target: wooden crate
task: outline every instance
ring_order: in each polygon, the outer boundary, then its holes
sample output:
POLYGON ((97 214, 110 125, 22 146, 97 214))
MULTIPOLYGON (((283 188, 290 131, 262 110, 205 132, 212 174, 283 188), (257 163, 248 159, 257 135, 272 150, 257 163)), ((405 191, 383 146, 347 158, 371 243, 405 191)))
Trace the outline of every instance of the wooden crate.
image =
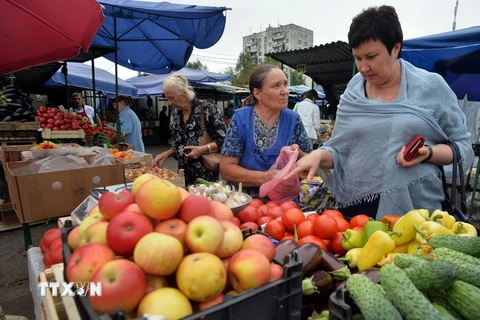
POLYGON ((27 130, 31 130, 35 131, 39 129, 40 128, 40 124, 37 120, 33 122, 0 122, 0 131, 6 131, 27 130))
POLYGON ((0 130, 0 141, 5 142, 14 143, 26 141, 28 142, 32 141, 36 142, 37 138, 37 130, 0 130))
POLYGON ((84 139, 85 137, 85 132, 83 129, 77 130, 53 130, 46 128, 44 128, 42 132, 42 138, 45 139, 49 140, 62 139, 84 139))
POLYGON ((22 152, 25 151, 30 151, 32 144, 28 144, 30 145, 8 145, 0 147, 0 152, 3 163, 6 163, 14 161, 22 161, 22 152))
MULTIPOLYGON (((77 308, 73 297, 67 297, 69 296, 62 297, 61 294, 64 291, 60 287, 58 296, 52 296, 51 290, 49 287, 46 291, 46 297, 44 297, 41 306, 42 319, 47 320, 80 320, 81 318, 77 308)), ((47 269, 39 274, 39 281, 44 282, 64 282, 64 268, 63 263, 52 265, 52 268, 47 269)))
POLYGON ((152 168, 153 166, 153 158, 151 154, 146 154, 142 156, 135 156, 131 158, 118 158, 119 162, 123 163, 124 165, 125 170, 139 168, 144 167, 148 168, 152 168))
MULTIPOLYGON (((171 182, 175 185, 180 187, 185 188, 184 170, 182 169, 180 169, 178 173, 178 177, 169 179, 166 179, 171 182)), ((137 172, 139 176, 144 170, 145 169, 143 169, 129 169, 129 171, 137 172)), ((125 177, 127 183, 132 182, 135 180, 127 177, 127 174, 125 177)), ((175 174, 174 173, 167 169, 163 169, 173 174, 175 174)))

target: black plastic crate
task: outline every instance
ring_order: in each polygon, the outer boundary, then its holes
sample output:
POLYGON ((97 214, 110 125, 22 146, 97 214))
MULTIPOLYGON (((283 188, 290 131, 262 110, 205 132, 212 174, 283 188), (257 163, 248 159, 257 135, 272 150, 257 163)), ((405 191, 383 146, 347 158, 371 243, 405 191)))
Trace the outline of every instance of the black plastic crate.
MULTIPOLYGON (((241 320, 264 319, 287 320, 301 320, 302 296, 302 289, 301 287, 303 278, 302 263, 297 253, 294 251, 286 257, 284 267, 284 273, 281 279, 269 283, 261 287, 249 290, 227 300, 222 303, 182 319, 184 320, 221 320, 230 319, 241 320)), ((79 313, 82 319, 126 320, 126 317, 122 311, 115 312, 111 317, 107 315, 98 315, 91 305, 87 297, 83 296, 76 296, 74 299, 79 313)), ((68 283, 66 272, 66 263, 70 257, 71 251, 67 242, 68 233, 73 229, 69 220, 66 226, 61 229, 62 233, 64 264, 64 277, 68 283)), ((243 231, 245 238, 254 233, 250 231, 243 231)), ((138 318, 134 320, 142 320, 146 318, 138 318)))
POLYGON ((348 292, 347 288, 341 287, 332 293, 329 298, 329 320, 351 320, 354 314, 356 314, 360 312, 358 308, 348 292))

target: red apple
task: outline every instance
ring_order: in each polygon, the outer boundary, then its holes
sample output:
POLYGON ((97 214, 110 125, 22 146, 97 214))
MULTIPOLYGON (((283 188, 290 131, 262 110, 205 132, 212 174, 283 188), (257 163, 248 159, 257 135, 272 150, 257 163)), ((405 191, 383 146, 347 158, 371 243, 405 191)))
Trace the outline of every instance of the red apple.
POLYGON ((266 236, 262 234, 254 234, 249 236, 244 240, 242 245, 241 250, 249 249, 256 250, 264 254, 269 261, 272 261, 275 256, 275 250, 276 252, 275 246, 271 240, 266 236))
POLYGON ((124 190, 117 194, 109 191, 107 191, 101 195, 98 201, 98 205, 101 213, 107 219, 112 219, 116 215, 121 212, 129 205, 135 202, 135 198, 131 192, 127 190, 124 190))
POLYGON ((115 256, 114 252, 107 245, 98 243, 91 243, 77 248, 72 253, 67 263, 66 268, 67 281, 72 282, 90 282, 92 276, 102 265, 109 261, 114 260, 115 256))
POLYGON ((181 242, 184 247, 185 252, 187 248, 185 242, 185 237, 187 225, 183 220, 175 218, 170 218, 172 219, 165 220, 161 222, 155 227, 154 231, 156 232, 170 235, 176 238, 181 242))
POLYGON ((252 288, 257 288, 269 282, 271 274, 271 267, 269 262, 265 255, 256 250, 246 249, 247 250, 242 250, 233 255, 228 265, 228 270, 227 275, 230 283, 235 290, 240 293, 252 288))
POLYGON ((271 265, 271 273, 270 282, 280 279, 283 277, 284 270, 283 267, 277 264, 272 262, 271 265))
POLYGON ((130 212, 126 211, 114 216, 110 221, 106 233, 106 239, 109 246, 118 254, 128 257, 132 256, 136 245, 141 238, 154 230, 149 218, 142 214, 137 212, 130 212))
POLYGON ((145 294, 147 294, 155 290, 166 287, 169 287, 169 282, 166 277, 150 275, 151 274, 146 274, 147 285, 145 294))
POLYGON ((226 221, 219 221, 224 229, 224 236, 222 242, 220 246, 217 250, 215 254, 220 258, 224 258, 229 257, 239 251, 242 246, 243 242, 243 235, 241 231, 238 226, 236 226, 233 222, 224 220, 226 221))
MULTIPOLYGON (((195 253, 198 252, 206 252, 215 253, 222 243, 224 235, 224 229, 219 221, 212 217, 207 215, 203 215, 195 218, 188 223, 185 238, 185 242, 190 251, 195 253)), ((190 195, 185 201, 192 197, 190 195)))
POLYGON ((139 204, 133 203, 129 205, 122 211, 128 211, 142 213, 143 215, 143 213, 138 205, 139 204))
POLYGON ((136 264, 129 260, 125 259, 118 259, 106 263, 96 271, 91 280, 93 282, 102 282, 102 296, 89 296, 89 299, 94 309, 101 314, 106 313, 111 313, 117 309, 122 309, 126 312, 130 312, 135 309, 143 297, 145 293, 147 285, 145 274, 136 264))
POLYGON ((234 216, 232 211, 228 206, 221 202, 214 200, 210 202, 212 203, 214 213, 213 215, 217 220, 222 221, 222 220, 231 221, 234 216))
POLYGON ((213 207, 211 201, 202 196, 198 195, 190 195, 189 197, 185 198, 182 202, 180 209, 178 213, 178 217, 187 223, 188 223, 198 216, 213 216, 214 214, 213 207))
POLYGON ((162 220, 170 219, 176 215, 182 203, 182 200, 180 192, 177 186, 167 180, 161 179, 151 179, 146 181, 141 185, 136 194, 135 199, 142 212, 153 219, 162 220))
POLYGON ((215 305, 219 304, 223 302, 224 294, 221 293, 216 297, 213 299, 209 301, 199 303, 199 310, 202 311, 211 307, 215 305))

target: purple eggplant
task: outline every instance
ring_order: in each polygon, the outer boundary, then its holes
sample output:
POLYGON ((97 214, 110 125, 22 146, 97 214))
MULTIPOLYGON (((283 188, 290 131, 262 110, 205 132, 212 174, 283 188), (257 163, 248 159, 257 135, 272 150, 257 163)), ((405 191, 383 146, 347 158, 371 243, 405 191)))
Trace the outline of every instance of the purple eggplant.
POLYGON ((303 274, 306 276, 310 275, 313 272, 317 270, 322 260, 322 250, 317 244, 313 243, 304 243, 295 250, 298 254, 299 257, 303 263, 303 274))
POLYGON ((326 271, 322 270, 317 270, 319 271, 314 272, 312 276, 304 278, 302 282, 302 296, 312 296, 320 298, 323 297, 328 297, 332 290, 334 286, 333 279, 331 275, 326 271))
MULTIPOLYGON (((358 273, 366 276, 371 279, 374 283, 379 283, 380 281, 380 273, 379 269, 371 268, 370 269, 366 269, 358 273)), ((338 289, 346 286, 346 280, 339 282, 335 287, 335 291, 338 290, 338 289)))
POLYGON ((298 243, 295 241, 291 239, 287 239, 280 242, 276 245, 276 252, 273 261, 282 266, 284 265, 285 261, 284 261, 286 256, 299 247, 298 243))
POLYGON ((340 261, 337 257, 326 250, 322 249, 322 260, 320 264, 320 269, 327 271, 332 275, 334 279, 340 280, 344 280, 348 278, 351 274, 350 270, 347 265, 340 261))

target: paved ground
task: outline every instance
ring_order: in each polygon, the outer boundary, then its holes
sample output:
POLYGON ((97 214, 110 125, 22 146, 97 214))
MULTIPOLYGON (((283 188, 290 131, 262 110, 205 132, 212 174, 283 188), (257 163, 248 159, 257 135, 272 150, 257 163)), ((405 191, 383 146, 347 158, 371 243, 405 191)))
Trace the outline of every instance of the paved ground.
MULTIPOLYGON (((24 243, 23 232, 21 228, 12 230, 0 232, 0 305, 6 315, 18 315, 25 316, 28 320, 35 318, 32 296, 30 292, 27 265, 27 260, 24 243)), ((57 227, 57 220, 49 221, 30 226, 33 244, 37 246, 43 235, 49 229, 57 227)), ((154 156, 161 152, 166 150, 167 146, 146 146, 146 152, 150 153, 154 156)), ((177 171, 177 164, 174 159, 170 158, 165 162, 165 167, 173 171, 177 171)))

